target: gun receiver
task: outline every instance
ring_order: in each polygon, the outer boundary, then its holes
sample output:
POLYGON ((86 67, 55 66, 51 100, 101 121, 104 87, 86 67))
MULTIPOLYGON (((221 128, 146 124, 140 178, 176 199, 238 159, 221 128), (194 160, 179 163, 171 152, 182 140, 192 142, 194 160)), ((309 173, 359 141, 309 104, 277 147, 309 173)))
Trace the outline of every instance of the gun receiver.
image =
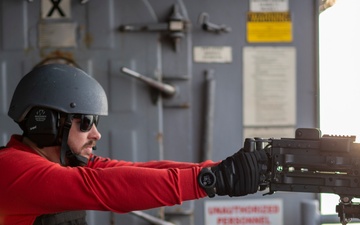
POLYGON ((275 139, 249 138, 245 139, 244 148, 245 151, 252 151, 258 149, 264 149, 268 155, 269 159, 269 167, 266 181, 261 188, 268 187, 271 195, 277 191, 304 192, 319 193, 333 193, 340 196, 340 203, 335 207, 341 222, 345 224, 353 218, 360 218, 360 205, 351 201, 354 198, 360 197, 360 143, 355 143, 356 136, 337 136, 325 135, 321 136, 321 132, 319 129, 307 128, 298 128, 295 133, 295 138, 287 138, 275 139))

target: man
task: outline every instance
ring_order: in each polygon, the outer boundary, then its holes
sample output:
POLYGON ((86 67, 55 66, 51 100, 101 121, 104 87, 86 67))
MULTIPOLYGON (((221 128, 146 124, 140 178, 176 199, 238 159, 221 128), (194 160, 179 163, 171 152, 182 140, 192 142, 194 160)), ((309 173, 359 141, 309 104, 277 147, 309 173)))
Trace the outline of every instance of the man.
POLYGON ((74 67, 61 64, 49 64, 36 68, 22 78, 15 91, 7 114, 23 129, 23 135, 13 135, 7 145, 0 152, 0 169, 1 173, 0 186, 0 219, 4 225, 15 224, 27 225, 38 224, 56 225, 65 224, 86 224, 84 210, 98 210, 122 213, 178 204, 184 201, 219 195, 240 196, 255 193, 264 182, 264 175, 267 169, 267 157, 264 151, 246 152, 241 150, 220 163, 209 161, 198 163, 188 163, 169 161, 154 161, 139 163, 114 160, 94 155, 92 151, 101 136, 96 126, 99 121, 99 117, 108 113, 107 96, 98 82, 83 71, 74 67))

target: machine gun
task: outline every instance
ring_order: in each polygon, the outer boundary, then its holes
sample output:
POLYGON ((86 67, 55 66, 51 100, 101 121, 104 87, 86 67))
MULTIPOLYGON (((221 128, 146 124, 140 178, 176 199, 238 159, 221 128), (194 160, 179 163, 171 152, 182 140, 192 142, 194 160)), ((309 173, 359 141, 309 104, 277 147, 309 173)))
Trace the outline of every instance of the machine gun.
POLYGON ((244 151, 251 151, 259 149, 264 149, 268 155, 269 159, 269 166, 266 181, 262 186, 262 188, 268 187, 270 192, 267 194, 272 194, 277 191, 303 192, 320 193, 333 193, 339 195, 340 199, 339 204, 335 207, 342 224, 347 224, 353 218, 360 218, 360 204, 352 201, 352 198, 360 198, 360 143, 355 143, 356 136, 341 136, 325 135, 321 136, 321 132, 319 129, 307 128, 298 128, 295 133, 295 138, 266 139, 260 138, 245 138, 244 151))

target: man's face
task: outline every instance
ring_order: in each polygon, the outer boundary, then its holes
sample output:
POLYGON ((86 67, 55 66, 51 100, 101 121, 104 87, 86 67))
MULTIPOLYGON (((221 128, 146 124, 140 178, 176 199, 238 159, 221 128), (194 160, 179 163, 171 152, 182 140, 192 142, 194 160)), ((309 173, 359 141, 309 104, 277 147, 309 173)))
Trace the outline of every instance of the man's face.
POLYGON ((75 118, 72 120, 72 124, 69 132, 68 141, 68 145, 73 152, 74 154, 78 154, 89 159, 90 155, 92 152, 92 147, 96 145, 96 141, 100 140, 101 136, 101 135, 97 129, 95 124, 94 123, 89 131, 81 131, 80 129, 81 119, 79 118, 75 118))

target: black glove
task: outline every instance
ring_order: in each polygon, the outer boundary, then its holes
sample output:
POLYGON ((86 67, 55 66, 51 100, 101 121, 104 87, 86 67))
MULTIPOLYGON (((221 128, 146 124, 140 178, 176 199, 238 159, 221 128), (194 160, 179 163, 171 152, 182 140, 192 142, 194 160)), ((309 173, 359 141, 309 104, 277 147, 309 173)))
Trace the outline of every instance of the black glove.
POLYGON ((268 158, 264 150, 257 150, 250 152, 245 152, 242 148, 238 152, 222 161, 221 163, 216 166, 209 168, 203 168, 199 175, 198 179, 200 186, 204 188, 210 198, 216 196, 214 195, 242 196, 255 193, 260 189, 265 189, 266 177, 268 158))

